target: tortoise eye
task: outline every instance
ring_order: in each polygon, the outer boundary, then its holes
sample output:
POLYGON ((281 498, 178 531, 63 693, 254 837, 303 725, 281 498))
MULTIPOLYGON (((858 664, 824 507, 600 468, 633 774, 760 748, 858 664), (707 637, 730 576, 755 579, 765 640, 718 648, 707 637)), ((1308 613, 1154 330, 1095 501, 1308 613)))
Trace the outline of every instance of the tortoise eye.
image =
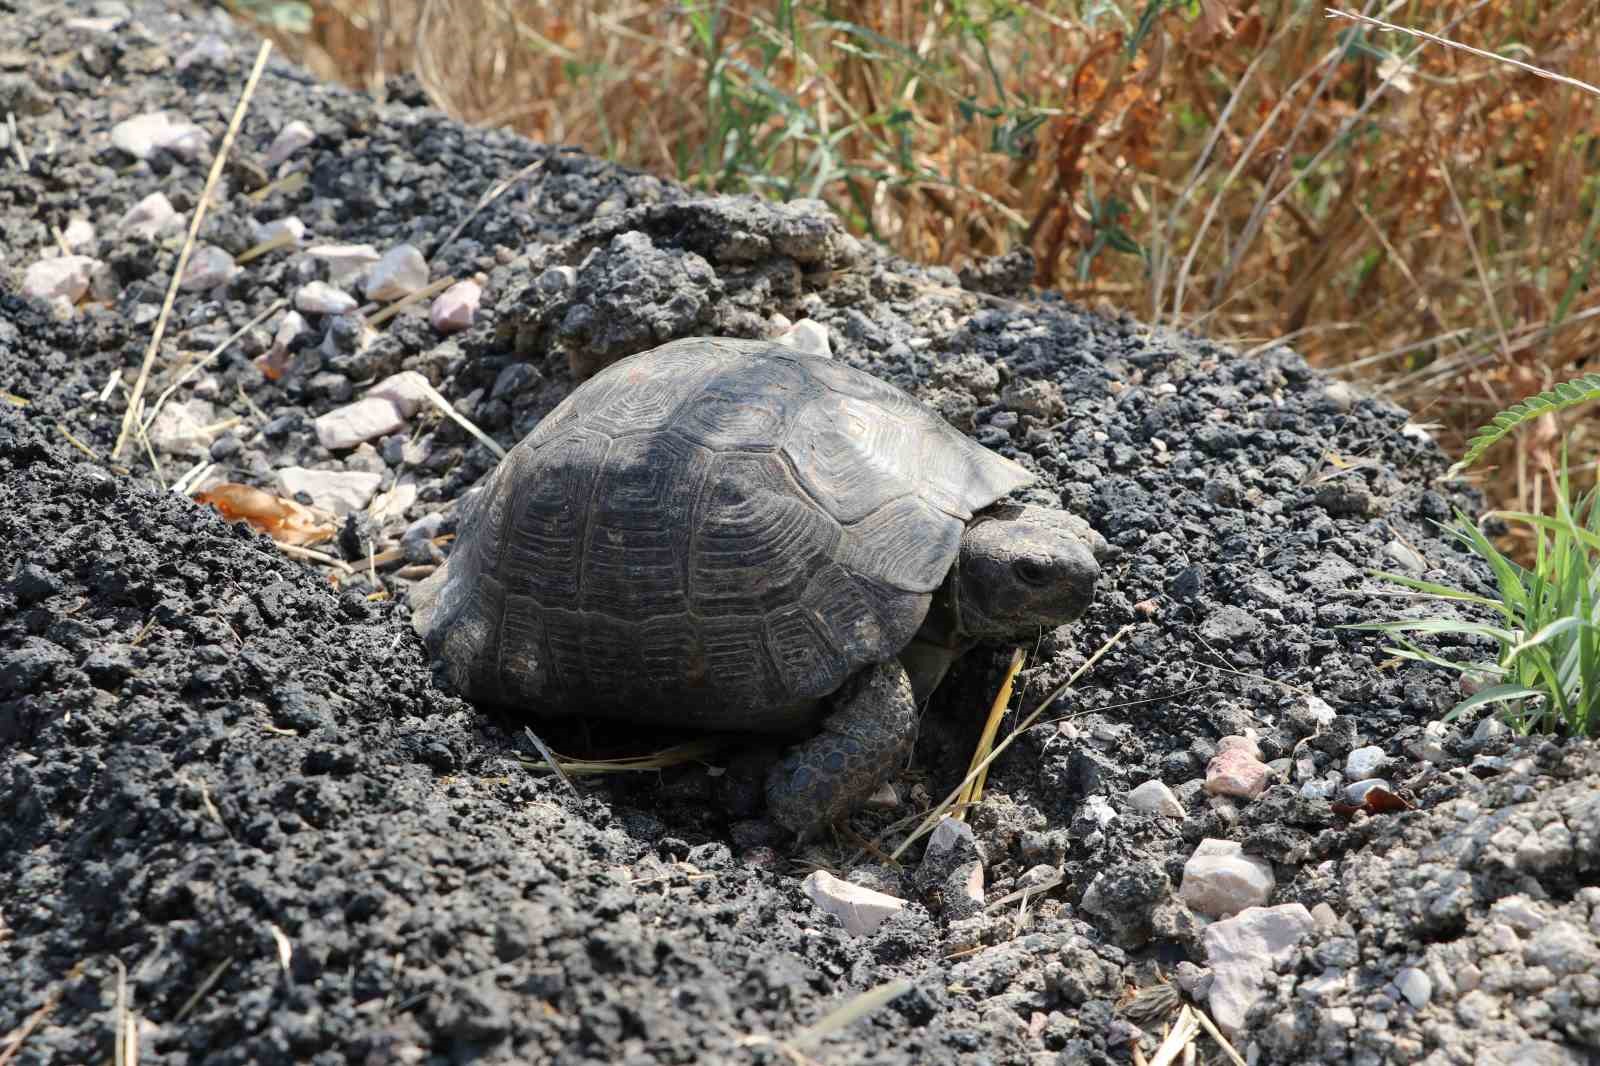
POLYGON ((1025 558, 1016 561, 1014 565, 1014 573, 1024 583, 1035 586, 1045 585, 1049 582, 1051 576, 1049 567, 1037 560, 1025 558))

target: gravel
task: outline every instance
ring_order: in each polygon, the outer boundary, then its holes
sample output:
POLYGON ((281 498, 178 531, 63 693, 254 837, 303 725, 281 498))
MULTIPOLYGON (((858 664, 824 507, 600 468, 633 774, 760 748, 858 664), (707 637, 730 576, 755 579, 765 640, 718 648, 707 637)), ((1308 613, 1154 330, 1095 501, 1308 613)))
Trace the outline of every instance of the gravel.
MULTIPOLYGON (((188 367, 160 441, 111 452, 194 205, 257 44, 210 9, 87 1, 0 7, 0 87, 17 102, 17 145, 0 129, 0 877, 0 1027, 26 1063, 104 1061, 127 1028, 148 1060, 174 1064, 458 1060, 582 1063, 783 1062, 1103 1063, 1150 1055, 1178 1003, 1224 1006, 1240 1049, 1264 1062, 1584 1063, 1600 1057, 1600 758, 1590 742, 1518 739, 1497 726, 1436 721, 1459 697, 1453 676, 1389 658, 1372 634, 1340 627, 1392 611, 1364 571, 1397 565, 1484 592, 1487 578, 1434 524, 1476 504, 1401 409, 1324 378, 1284 347, 1247 359, 1221 346, 1027 291, 1025 255, 952 271, 909 265, 850 235, 820 204, 703 197, 651 176, 443 118, 402 78, 382 106, 273 60, 252 102, 200 240, 216 253, 176 298, 145 409, 188 367), (714 796, 738 780, 738 758, 651 774, 553 781, 516 721, 464 704, 431 668, 407 622, 406 589, 447 551, 457 501, 495 464, 495 452, 427 404, 365 443, 319 436, 320 421, 401 372, 423 379, 501 446, 510 446, 603 361, 700 331, 775 338, 806 319, 838 359, 904 385, 976 438, 1040 474, 1020 498, 1079 512, 1123 552, 1082 623, 1041 636, 1017 685, 1024 713, 1121 633, 1079 684, 991 766, 983 802, 925 868, 917 844, 898 866, 838 838, 792 854, 760 818, 732 818, 714 796), (1218 978, 1207 967, 1206 920, 1179 897, 1186 864, 1205 841, 1296 917, 1295 934, 1218 978), (179 478, 342 496, 330 564, 308 561, 168 489, 179 478), (803 878, 814 869, 906 901, 861 936, 812 903, 803 878), (1208 795, 1205 768, 1244 737, 1274 773, 1241 795, 1208 795), (437 316, 422 299, 373 328, 350 294, 397 295, 426 280, 466 285, 437 316), (902 980, 909 990, 841 1028, 807 1028, 856 995, 902 980), (30 284, 86 264, 41 269, 76 221, 71 249, 98 265, 66 288, 30 284), (1388 805, 1344 805, 1346 785, 1381 770, 1388 805), (290 242, 247 259, 259 229, 290 242)), ((960 779, 1010 651, 969 655, 932 700, 912 763, 852 827, 868 839, 940 798, 960 779)), ((556 750, 637 755, 685 738, 533 722, 556 750)))

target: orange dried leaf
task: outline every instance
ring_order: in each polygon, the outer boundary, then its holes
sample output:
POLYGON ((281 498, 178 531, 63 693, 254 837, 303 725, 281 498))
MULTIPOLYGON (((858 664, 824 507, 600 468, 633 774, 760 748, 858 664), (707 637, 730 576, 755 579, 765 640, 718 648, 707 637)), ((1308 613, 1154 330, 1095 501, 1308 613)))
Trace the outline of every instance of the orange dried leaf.
POLYGON ((236 483, 223 483, 195 495, 197 502, 213 506, 227 521, 243 521, 281 543, 299 546, 308 545, 331 539, 335 532, 334 525, 319 520, 311 510, 292 500, 282 498, 255 487, 236 483))

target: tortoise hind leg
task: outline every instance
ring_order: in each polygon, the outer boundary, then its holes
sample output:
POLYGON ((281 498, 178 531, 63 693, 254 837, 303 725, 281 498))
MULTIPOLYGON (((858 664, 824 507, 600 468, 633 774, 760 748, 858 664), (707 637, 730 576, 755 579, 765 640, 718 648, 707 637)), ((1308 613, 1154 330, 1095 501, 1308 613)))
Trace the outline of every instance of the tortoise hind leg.
POLYGON ((822 723, 819 735, 792 747, 768 774, 766 787, 769 815, 781 825, 805 838, 849 813, 893 775, 910 751, 915 738, 917 715, 910 678, 896 659, 865 669, 831 697, 832 712, 822 723))

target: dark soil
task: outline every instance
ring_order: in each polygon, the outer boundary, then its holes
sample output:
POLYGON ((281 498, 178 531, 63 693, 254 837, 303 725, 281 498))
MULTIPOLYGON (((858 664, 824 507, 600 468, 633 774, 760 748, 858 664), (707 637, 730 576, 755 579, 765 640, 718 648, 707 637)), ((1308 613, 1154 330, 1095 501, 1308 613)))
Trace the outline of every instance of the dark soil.
MULTIPOLYGON (((212 477, 264 485, 285 465, 369 471, 417 489, 417 502, 389 522, 354 520, 327 550, 351 560, 356 577, 289 557, 270 540, 162 487, 204 456, 111 451, 135 376, 184 235, 118 236, 123 212, 157 190, 184 213, 197 201, 211 155, 134 160, 108 139, 117 121, 166 108, 221 138, 257 45, 208 11, 0 1, 0 109, 17 115, 18 144, 0 132, 0 1027, 0 1063, 107 1062, 124 1032, 146 1062, 790 1062, 1118 1063, 1152 1053, 1179 994, 1150 994, 1187 961, 1205 965, 1197 919, 1175 897, 1184 862, 1203 838, 1230 838, 1276 866, 1276 903, 1328 904, 1331 913, 1268 983, 1237 1044, 1262 1062, 1584 1063, 1600 1061, 1600 762, 1589 742, 1515 741, 1493 723, 1435 724, 1460 696, 1453 675, 1390 658, 1371 634, 1338 627, 1394 613, 1364 573, 1416 552, 1431 578, 1480 588, 1484 577, 1435 525, 1475 500, 1441 479, 1447 461, 1402 409, 1328 381, 1283 347, 1249 358, 1202 340, 1101 316, 1018 287, 1016 262, 924 270, 847 236, 819 205, 713 200, 585 156, 451 123, 402 82, 381 105, 274 60, 255 95, 202 239, 236 254, 253 244, 249 223, 297 215, 320 243, 417 244, 438 276, 484 276, 484 305, 473 328, 446 340, 420 311, 395 317, 363 348, 355 320, 315 315, 278 381, 256 368, 283 312, 248 333, 172 397, 213 405, 212 477), (864 811, 832 841, 793 850, 759 821, 729 821, 706 766, 563 785, 543 772, 521 726, 465 704, 435 675, 408 624, 403 571, 365 578, 366 542, 387 547, 414 518, 443 511, 494 464, 494 454, 430 410, 395 437, 337 453, 319 444, 311 421, 399 369, 417 369, 502 446, 515 442, 572 387, 569 365, 697 333, 775 335, 779 315, 822 322, 838 357, 910 388, 963 428, 1041 474, 1023 498, 1076 510, 1123 551, 1084 622, 1041 637, 1019 684, 1021 714, 1126 626, 1121 641, 995 765, 975 826, 991 901, 1059 872, 1058 888, 970 916, 918 877, 916 844, 901 870, 861 846, 959 781, 1008 652, 975 653, 936 695, 895 808, 864 811), (94 296, 66 317, 20 295, 23 275, 79 217, 99 233, 80 250, 106 264, 94 296), (864 939, 812 905, 799 879, 819 864, 913 900, 909 909, 864 939), (1208 797, 1200 786, 1219 738, 1249 731, 1279 778, 1254 802, 1208 797), (1415 809, 1371 816, 1336 811, 1348 754, 1381 746, 1386 777, 1415 809), (305 177, 261 196, 251 167, 292 119, 316 135, 285 167, 305 177), (904 978, 911 990, 841 1029, 805 1029, 859 993, 904 978), (1126 791, 1153 778, 1169 783, 1189 812, 1179 821, 1127 807, 1126 791), (1395 983, 1409 969, 1429 975, 1421 1007, 1395 983), (231 49, 222 61, 186 55, 213 32, 231 49), (482 194, 541 162, 476 213, 482 194)), ((179 294, 147 400, 169 384, 184 353, 203 353, 327 267, 283 249, 253 261, 220 289, 179 294)), ((556 748, 640 753, 662 738, 540 730, 556 748)))

